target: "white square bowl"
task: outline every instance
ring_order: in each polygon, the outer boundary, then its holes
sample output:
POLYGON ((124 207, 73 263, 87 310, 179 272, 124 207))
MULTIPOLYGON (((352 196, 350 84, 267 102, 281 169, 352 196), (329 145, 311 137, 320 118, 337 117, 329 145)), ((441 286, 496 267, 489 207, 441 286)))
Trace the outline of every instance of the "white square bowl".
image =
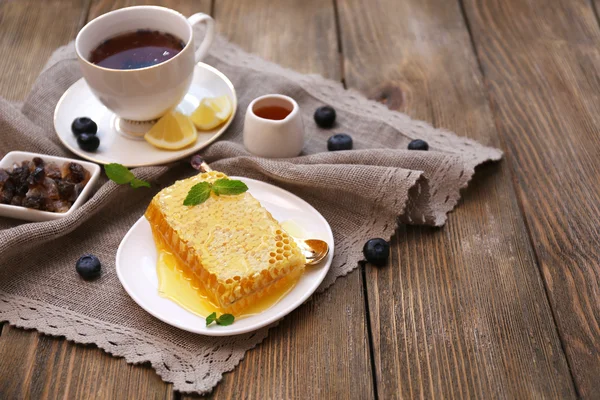
POLYGON ((68 211, 63 213, 44 211, 14 205, 0 204, 0 216, 37 222, 53 220, 64 218, 72 214, 78 208, 82 205, 89 196, 92 189, 100 174, 101 170, 97 164, 79 160, 36 153, 19 151, 13 151, 6 154, 0 161, 0 168, 7 169, 12 168, 13 164, 22 162, 26 160, 30 161, 35 157, 39 157, 45 162, 54 162, 60 167, 65 162, 73 162, 77 163, 90 172, 91 177, 75 201, 71 206, 68 211))

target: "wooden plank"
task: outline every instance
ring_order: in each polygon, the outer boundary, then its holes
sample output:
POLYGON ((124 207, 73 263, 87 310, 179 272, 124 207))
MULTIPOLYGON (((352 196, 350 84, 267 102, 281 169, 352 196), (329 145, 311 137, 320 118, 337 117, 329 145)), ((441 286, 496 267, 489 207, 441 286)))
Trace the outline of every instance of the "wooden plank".
MULTIPOLYGON (((249 351, 234 372, 227 374, 211 395, 215 398, 259 398, 282 399, 345 398, 367 399, 374 397, 367 334, 365 323, 364 300, 360 273, 356 271, 338 282, 326 292, 311 300, 282 321, 280 326, 270 332, 269 337, 258 347, 249 351)), ((339 81, 340 77, 335 29, 334 10, 331 2, 282 0, 276 2, 263 0, 239 2, 234 0, 216 1, 215 15, 221 32, 237 44, 268 59, 307 73, 321 73, 339 81)))
MULTIPOLYGON (((392 263, 385 268, 367 268, 366 279, 374 347, 378 397, 433 398, 572 398, 575 394, 570 375, 512 184, 507 162, 483 167, 464 195, 464 201, 442 229, 400 227, 392 246, 392 263)), ((338 0, 346 83, 400 111, 494 146, 500 145, 475 54, 457 1, 437 0, 414 0, 398 1, 338 0)))
POLYGON ((597 161, 600 153, 600 124, 598 117, 600 110, 600 31, 590 1, 523 1, 483 2, 466 0, 465 8, 491 97, 499 134, 506 143, 507 158, 518 186, 518 194, 545 282, 563 343, 579 394, 585 398, 597 397, 600 392, 598 376, 600 369, 600 232, 598 222, 600 195, 600 165, 597 161))
POLYGON ((94 346, 75 345, 62 339, 40 335, 32 331, 27 331, 5 326, 0 346, 0 398, 9 399, 24 398, 45 399, 68 398, 95 399, 117 398, 138 399, 164 399, 173 397, 173 392, 170 386, 163 383, 149 366, 134 366, 126 363, 124 359, 110 357, 94 346))
POLYGON ((215 3, 215 18, 220 32, 233 42, 252 52, 256 53, 269 60, 303 73, 316 73, 333 80, 341 80, 334 10, 330 1, 308 0, 301 1, 293 0, 256 0, 246 1, 220 0, 215 3))
POLYGON ((100 15, 119 8, 141 5, 156 5, 170 8, 178 11, 187 16, 200 12, 211 14, 211 0, 92 0, 88 21, 100 15))
MULTIPOLYGON (((316 296, 283 320, 278 327, 270 331, 268 338, 256 348, 248 351, 244 359, 233 372, 225 374, 223 380, 208 397, 216 399, 314 399, 343 398, 368 399, 373 398, 372 380, 361 283, 360 272, 356 271, 346 278, 341 279, 325 293, 316 296)), ((181 399, 191 399, 196 397, 183 395, 181 399)))
POLYGON ((88 0, 56 0, 45 2, 41 8, 38 0, 26 0, 12 1, 0 0, 0 48, 2 52, 0 59, 0 95, 10 100, 23 100, 49 57, 56 47, 63 45, 73 38, 85 20, 88 0))

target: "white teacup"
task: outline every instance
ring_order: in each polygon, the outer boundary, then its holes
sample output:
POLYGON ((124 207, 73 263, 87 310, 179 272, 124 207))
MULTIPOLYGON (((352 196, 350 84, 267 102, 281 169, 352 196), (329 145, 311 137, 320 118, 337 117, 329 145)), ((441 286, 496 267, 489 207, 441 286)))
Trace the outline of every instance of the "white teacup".
POLYGON ((175 11, 167 8, 155 6, 136 6, 116 10, 102 15, 91 21, 81 29, 76 38, 75 45, 81 71, 91 90, 103 104, 121 118, 134 121, 150 121, 158 118, 176 106, 183 99, 192 81, 195 64, 206 55, 214 37, 214 20, 208 15, 199 13, 187 18, 175 11), (89 58, 92 51, 105 40, 119 34, 138 30, 149 29, 171 34, 184 41, 185 47, 175 56, 159 64, 137 69, 109 69, 90 63, 89 58), (194 51, 194 38, 192 26, 200 21, 207 24, 206 34, 198 50, 194 51))
POLYGON ((247 150, 258 156, 270 158, 285 158, 298 156, 302 151, 304 144, 304 126, 297 102, 288 96, 276 94, 269 94, 257 98, 251 102, 247 109, 245 117, 243 136, 244 144, 247 150), (263 111, 272 107, 279 108, 282 114, 277 116, 277 112, 270 113, 263 111))

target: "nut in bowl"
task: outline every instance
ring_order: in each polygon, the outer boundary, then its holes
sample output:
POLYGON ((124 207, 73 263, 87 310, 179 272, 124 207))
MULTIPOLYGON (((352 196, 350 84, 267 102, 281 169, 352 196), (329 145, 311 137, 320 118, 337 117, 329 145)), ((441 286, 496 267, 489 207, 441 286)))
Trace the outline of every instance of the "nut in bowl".
POLYGON ((96 164, 79 160, 28 152, 14 151, 6 154, 0 162, 0 216, 38 222, 59 219, 70 215, 85 202, 100 174, 100 167, 96 164))

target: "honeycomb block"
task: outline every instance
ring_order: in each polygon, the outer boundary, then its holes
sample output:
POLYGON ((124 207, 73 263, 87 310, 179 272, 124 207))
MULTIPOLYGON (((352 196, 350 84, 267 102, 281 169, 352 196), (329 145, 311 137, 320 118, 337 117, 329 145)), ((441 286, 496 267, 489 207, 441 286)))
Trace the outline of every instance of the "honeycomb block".
POLYGON ((210 198, 202 204, 184 207, 183 202, 191 187, 203 181, 213 183, 216 179, 227 178, 225 174, 216 171, 212 171, 179 181, 158 193, 151 202, 145 214, 155 235, 160 235, 166 246, 200 281, 207 296, 225 312, 239 312, 268 293, 297 277, 302 273, 306 261, 295 242, 265 208, 248 192, 231 196, 211 194, 210 198))

